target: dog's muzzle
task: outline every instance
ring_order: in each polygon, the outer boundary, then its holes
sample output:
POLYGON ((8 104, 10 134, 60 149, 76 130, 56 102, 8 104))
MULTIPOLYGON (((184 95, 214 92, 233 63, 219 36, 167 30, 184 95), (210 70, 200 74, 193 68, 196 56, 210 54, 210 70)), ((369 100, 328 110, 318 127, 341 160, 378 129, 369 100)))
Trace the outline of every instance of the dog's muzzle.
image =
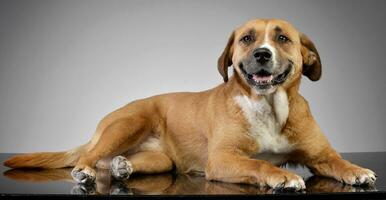
POLYGON ((273 86, 279 85, 285 82, 293 66, 292 62, 289 62, 289 63, 283 72, 275 74, 274 74, 263 68, 259 69, 256 73, 248 73, 245 69, 242 63, 240 63, 240 69, 249 84, 262 90, 271 88, 273 86))

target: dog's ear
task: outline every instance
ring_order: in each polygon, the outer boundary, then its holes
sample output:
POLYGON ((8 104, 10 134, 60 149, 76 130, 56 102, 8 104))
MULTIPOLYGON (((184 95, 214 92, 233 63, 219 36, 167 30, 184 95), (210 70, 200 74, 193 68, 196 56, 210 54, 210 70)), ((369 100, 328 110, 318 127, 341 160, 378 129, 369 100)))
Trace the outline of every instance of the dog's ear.
POLYGON ((304 34, 300 34, 301 47, 301 51, 303 59, 303 69, 302 71, 303 75, 307 76, 310 80, 315 81, 319 80, 321 78, 322 70, 321 61, 317 50, 315 46, 311 40, 304 34))
POLYGON ((218 61, 218 70, 221 75, 222 75, 224 82, 227 82, 228 80, 228 67, 232 65, 233 46, 235 34, 234 30, 228 40, 228 42, 223 52, 219 58, 218 61))

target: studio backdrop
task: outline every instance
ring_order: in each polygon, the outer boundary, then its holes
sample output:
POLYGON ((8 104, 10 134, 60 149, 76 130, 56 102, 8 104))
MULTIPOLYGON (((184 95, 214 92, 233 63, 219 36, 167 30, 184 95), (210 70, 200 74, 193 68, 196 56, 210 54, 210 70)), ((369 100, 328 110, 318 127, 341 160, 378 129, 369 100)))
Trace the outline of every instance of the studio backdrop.
POLYGON ((278 18, 287 20, 313 40, 321 56, 323 73, 320 81, 312 82, 304 78, 299 92, 308 100, 314 116, 331 143, 339 152, 386 151, 386 93, 385 89, 386 59, 386 25, 386 1, 382 0, 322 0, 235 0, 231 1, 217 0, 128 0, 93 1, 81 0, 0 0, 0 152, 25 152, 66 150, 87 142, 91 137, 100 119, 110 112, 134 100, 162 93, 182 91, 200 91, 214 87, 223 81, 217 70, 217 60, 226 44, 228 37, 234 28, 252 18, 278 18))

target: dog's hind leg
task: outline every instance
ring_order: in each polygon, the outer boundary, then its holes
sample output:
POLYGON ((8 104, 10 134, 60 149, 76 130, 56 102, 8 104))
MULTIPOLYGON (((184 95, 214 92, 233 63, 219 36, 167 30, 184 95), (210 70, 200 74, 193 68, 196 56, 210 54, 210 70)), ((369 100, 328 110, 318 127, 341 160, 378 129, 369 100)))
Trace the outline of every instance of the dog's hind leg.
POLYGON ((150 132, 150 128, 149 124, 146 119, 138 116, 132 117, 121 118, 112 122, 103 130, 94 146, 90 147, 87 152, 83 153, 80 157, 71 174, 76 182, 87 184, 94 182, 96 176, 94 168, 98 160, 107 156, 117 155, 130 149, 136 146, 146 137, 146 133, 150 132))
POLYGON ((120 156, 116 156, 112 161, 110 170, 111 170, 113 176, 117 179, 128 179, 131 173, 135 173, 152 174, 165 172, 169 171, 173 169, 173 163, 169 156, 162 152, 154 151, 144 151, 142 152, 138 152, 134 154, 127 157, 120 156))

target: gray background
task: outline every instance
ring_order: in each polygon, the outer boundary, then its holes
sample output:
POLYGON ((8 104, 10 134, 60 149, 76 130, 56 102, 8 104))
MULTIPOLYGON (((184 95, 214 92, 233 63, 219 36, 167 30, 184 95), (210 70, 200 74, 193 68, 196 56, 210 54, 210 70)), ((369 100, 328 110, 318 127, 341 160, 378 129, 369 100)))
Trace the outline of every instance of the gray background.
POLYGON ((386 151, 385 123, 386 105, 384 92, 386 67, 385 62, 386 33, 385 22, 386 1, 291 0, 241 1, 157 1, 144 0, 132 1, 80 1, 0 0, 0 152, 52 151, 69 149, 86 142, 92 135, 98 122, 104 115, 133 100, 161 93, 180 91, 199 91, 214 87, 222 81, 216 67, 217 60, 233 28, 252 18, 283 18, 308 35, 316 44, 322 59, 324 73, 320 82, 314 82, 303 79, 301 92, 309 102, 314 116, 335 148, 341 152, 374 151, 386 151))

